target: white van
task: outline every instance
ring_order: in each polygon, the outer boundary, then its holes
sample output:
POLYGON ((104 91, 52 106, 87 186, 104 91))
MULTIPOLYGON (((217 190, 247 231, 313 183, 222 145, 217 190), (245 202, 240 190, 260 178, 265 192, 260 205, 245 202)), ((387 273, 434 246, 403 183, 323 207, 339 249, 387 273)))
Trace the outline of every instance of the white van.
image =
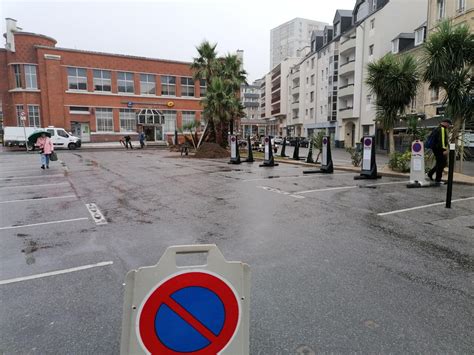
MULTIPOLYGON (((27 137, 37 130, 41 129, 43 128, 27 127, 4 127, 4 136, 3 140, 5 146, 10 147, 14 146, 25 147, 25 141, 27 137)), ((75 149, 81 147, 81 141, 79 138, 72 135, 68 133, 62 128, 58 128, 51 126, 44 129, 51 134, 51 139, 55 148, 62 148, 75 149)), ((35 147, 28 147, 28 149, 35 149, 35 147)))

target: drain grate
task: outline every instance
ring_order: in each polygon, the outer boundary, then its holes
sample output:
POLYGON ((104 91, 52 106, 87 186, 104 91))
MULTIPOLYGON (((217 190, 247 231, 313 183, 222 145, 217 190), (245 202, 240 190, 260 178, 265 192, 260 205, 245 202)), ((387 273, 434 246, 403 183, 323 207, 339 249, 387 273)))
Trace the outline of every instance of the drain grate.
POLYGON ((90 203, 85 205, 91 215, 94 222, 98 225, 102 225, 107 224, 107 221, 103 214, 101 213, 96 204, 92 203, 90 203))

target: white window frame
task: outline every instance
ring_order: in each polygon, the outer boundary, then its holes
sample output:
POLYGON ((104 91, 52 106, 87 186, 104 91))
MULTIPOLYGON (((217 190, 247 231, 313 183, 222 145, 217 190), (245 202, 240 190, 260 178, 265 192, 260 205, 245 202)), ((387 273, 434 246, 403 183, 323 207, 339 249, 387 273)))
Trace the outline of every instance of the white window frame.
POLYGON ((163 132, 166 133, 174 133, 176 129, 176 123, 177 111, 175 110, 163 110, 162 112, 164 116, 164 122, 163 132))
POLYGON ((194 81, 192 77, 182 77, 180 78, 181 90, 181 96, 184 97, 194 97, 195 95, 195 90, 194 81))
POLYGON ((25 75, 25 85, 26 89, 38 89, 37 70, 36 65, 32 65, 26 64, 24 65, 25 75))
POLYGON ((120 132, 136 132, 137 126, 137 120, 135 111, 132 109, 119 109, 119 118, 120 132))
POLYGON ((207 92, 207 84, 205 79, 200 79, 200 97, 205 97, 205 96, 207 92), (204 90, 204 94, 203 92, 204 90))
POLYGON ((18 124, 18 126, 23 127, 25 121, 22 121, 21 118, 21 113, 24 112, 24 105, 15 105, 16 115, 17 120, 18 124))
POLYGON ((13 67, 14 76, 15 80, 15 88, 21 88, 23 87, 23 83, 21 69, 21 65, 19 64, 14 64, 13 67))
POLYGON ((430 96, 431 102, 438 102, 439 100, 439 88, 431 88, 430 92, 430 96))
POLYGON ((372 32, 375 28, 375 18, 374 18, 370 20, 370 29, 372 32))
POLYGON ((463 13, 466 9, 466 0, 457 0, 456 12, 457 11, 459 13, 463 13))
POLYGON ((373 44, 369 46, 369 50, 368 51, 369 55, 369 59, 372 59, 374 55, 374 44, 373 44))
POLYGON ((39 105, 27 105, 27 107, 28 113, 27 111, 28 119, 28 123, 29 127, 41 127, 40 114, 40 112, 39 105))
POLYGON ((423 27, 415 31, 415 46, 418 46, 424 43, 425 32, 425 28, 423 27), (421 37, 421 41, 420 39, 419 37, 421 37), (418 35, 421 34, 421 36, 418 35))
POLYGON ((130 72, 118 72, 117 75, 117 92, 120 93, 127 93, 134 94, 135 90, 134 83, 134 73, 130 72), (121 90, 121 86, 125 88, 125 90, 121 90), (122 76, 123 74, 123 78, 119 78, 122 76))
POLYGON ((85 68, 73 67, 67 67, 68 79, 68 89, 71 90, 83 91, 87 91, 87 69, 85 68), (85 85, 85 87, 80 89, 80 85, 85 85), (85 75, 81 75, 83 71, 85 75), (72 86, 77 86, 75 87, 70 87, 72 86))
POLYGON ((141 75, 140 73, 140 94, 143 95, 156 95, 156 76, 153 74, 142 73, 141 75))
POLYGON ((161 92, 162 96, 176 96, 176 76, 167 75, 163 75, 160 77, 161 85, 161 92), (170 83, 170 78, 174 78, 174 83, 170 83), (173 89, 172 91, 170 90, 173 89))
POLYGON ((437 20, 441 20, 445 18, 446 14, 446 0, 437 0, 437 20))
POLYGON ((114 132, 114 128, 113 109, 111 108, 96 108, 95 110, 96 126, 96 132, 114 132))
MULTIPOLYGON (((195 121, 196 119, 196 112, 194 111, 182 111, 182 127, 184 131, 184 128, 185 124, 188 124, 195 121)), ((187 132, 186 130, 185 132, 187 132)))
POLYGON ((111 82, 111 72, 107 70, 95 69, 93 71, 93 85, 94 91, 107 92, 111 92, 111 87, 112 89, 111 82), (108 86, 110 88, 107 90, 103 88, 108 86), (96 86, 101 87, 101 89, 96 88, 96 86), (109 77, 107 79, 107 72, 109 77))

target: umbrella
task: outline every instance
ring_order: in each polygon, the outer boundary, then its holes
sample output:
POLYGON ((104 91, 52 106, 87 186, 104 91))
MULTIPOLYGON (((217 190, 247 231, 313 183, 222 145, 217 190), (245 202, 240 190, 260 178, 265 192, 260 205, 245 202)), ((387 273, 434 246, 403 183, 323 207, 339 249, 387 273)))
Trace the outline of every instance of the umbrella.
POLYGON ((28 142, 32 145, 34 145, 39 137, 44 133, 47 137, 51 137, 51 133, 50 133, 45 130, 44 130, 40 129, 42 130, 37 130, 28 136, 28 142))

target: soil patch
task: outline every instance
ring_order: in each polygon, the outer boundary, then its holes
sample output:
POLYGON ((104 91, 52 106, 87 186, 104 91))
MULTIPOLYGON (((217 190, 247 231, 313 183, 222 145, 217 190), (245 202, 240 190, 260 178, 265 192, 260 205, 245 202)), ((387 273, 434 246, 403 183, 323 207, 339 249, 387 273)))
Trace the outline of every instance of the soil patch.
POLYGON ((195 158, 208 159, 226 158, 230 157, 230 152, 215 143, 207 143, 207 142, 202 144, 195 154, 195 158))

